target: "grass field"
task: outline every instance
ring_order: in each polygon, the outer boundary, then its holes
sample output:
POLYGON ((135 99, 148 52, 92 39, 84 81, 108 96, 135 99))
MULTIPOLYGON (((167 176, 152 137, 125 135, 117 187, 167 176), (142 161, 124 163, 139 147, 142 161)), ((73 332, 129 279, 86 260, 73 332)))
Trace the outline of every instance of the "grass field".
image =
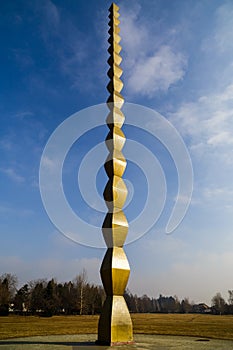
MULTIPOLYGON (((134 334, 149 334, 172 335, 179 335, 205 337, 219 339, 229 339, 233 340, 233 316, 220 316, 210 315, 188 314, 132 314, 134 329, 134 334)), ((55 316, 50 318, 46 318, 30 316, 10 316, 8 317, 0 317, 0 339, 5 339, 28 336, 41 335, 84 334, 83 333, 93 334, 97 332, 98 316, 55 316)))

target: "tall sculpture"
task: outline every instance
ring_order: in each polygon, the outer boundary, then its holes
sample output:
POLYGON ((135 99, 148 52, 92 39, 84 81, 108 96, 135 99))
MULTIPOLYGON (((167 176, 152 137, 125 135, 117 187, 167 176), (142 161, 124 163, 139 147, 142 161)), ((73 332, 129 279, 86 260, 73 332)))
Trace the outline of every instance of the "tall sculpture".
POLYGON ((124 100, 120 93, 123 87, 123 83, 120 79, 122 72, 120 65, 122 59, 120 55, 121 49, 119 43, 121 39, 119 35, 120 30, 119 25, 119 7, 113 3, 109 9, 110 27, 109 32, 110 36, 108 41, 110 45, 108 51, 110 55, 108 62, 110 67, 108 74, 110 81, 107 87, 110 94, 107 104, 110 111, 106 121, 110 130, 106 139, 106 143, 109 153, 105 163, 105 169, 109 179, 104 191, 104 198, 108 208, 108 212, 105 218, 102 229, 103 234, 107 247, 107 251, 103 260, 100 271, 103 284, 106 294, 106 298, 99 321, 98 330, 98 343, 101 344, 113 345, 117 343, 131 343, 133 339, 132 321, 123 295, 127 284, 130 272, 129 264, 126 256, 123 247, 128 231, 128 223, 126 218, 122 209, 124 205, 127 195, 127 189, 122 177, 126 167, 126 161, 121 151, 125 142, 125 136, 121 129, 125 118, 121 110, 124 100))

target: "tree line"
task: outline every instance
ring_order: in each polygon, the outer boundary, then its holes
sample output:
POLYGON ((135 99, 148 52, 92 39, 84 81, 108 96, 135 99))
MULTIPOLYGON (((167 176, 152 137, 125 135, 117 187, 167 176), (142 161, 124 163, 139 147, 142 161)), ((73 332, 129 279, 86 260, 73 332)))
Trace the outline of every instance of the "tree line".
MULTIPOLYGON (((71 281, 62 283, 58 282, 53 278, 48 281, 44 279, 30 281, 17 290, 17 276, 10 274, 4 274, 0 276, 0 316, 6 316, 10 313, 29 315, 51 316, 54 315, 76 315, 99 314, 105 299, 105 293, 102 287, 88 282, 85 270, 71 281)), ((228 290, 229 296, 227 303, 219 292, 212 299, 212 303, 210 307, 203 303, 195 304, 187 298, 180 300, 175 296, 164 296, 160 295, 159 298, 151 298, 146 295, 139 297, 135 294, 134 295, 127 289, 124 296, 130 312, 137 313, 202 313, 225 314, 233 314, 233 290, 228 290)))

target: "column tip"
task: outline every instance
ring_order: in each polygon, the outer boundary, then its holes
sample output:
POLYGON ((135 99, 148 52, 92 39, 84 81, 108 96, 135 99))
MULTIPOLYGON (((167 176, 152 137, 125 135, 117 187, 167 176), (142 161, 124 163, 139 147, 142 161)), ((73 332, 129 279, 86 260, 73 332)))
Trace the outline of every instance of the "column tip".
POLYGON ((117 4, 113 2, 110 7, 109 10, 110 11, 119 11, 119 6, 115 5, 117 4))

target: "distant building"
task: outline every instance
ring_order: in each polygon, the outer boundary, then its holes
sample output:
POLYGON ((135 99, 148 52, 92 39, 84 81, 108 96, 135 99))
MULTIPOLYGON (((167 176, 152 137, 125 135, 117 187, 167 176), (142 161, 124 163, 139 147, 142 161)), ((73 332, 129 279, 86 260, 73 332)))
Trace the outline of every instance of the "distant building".
POLYGON ((202 303, 198 304, 194 304, 193 307, 193 312, 195 313, 199 313, 203 314, 210 313, 212 312, 211 308, 206 304, 205 303, 202 303))

